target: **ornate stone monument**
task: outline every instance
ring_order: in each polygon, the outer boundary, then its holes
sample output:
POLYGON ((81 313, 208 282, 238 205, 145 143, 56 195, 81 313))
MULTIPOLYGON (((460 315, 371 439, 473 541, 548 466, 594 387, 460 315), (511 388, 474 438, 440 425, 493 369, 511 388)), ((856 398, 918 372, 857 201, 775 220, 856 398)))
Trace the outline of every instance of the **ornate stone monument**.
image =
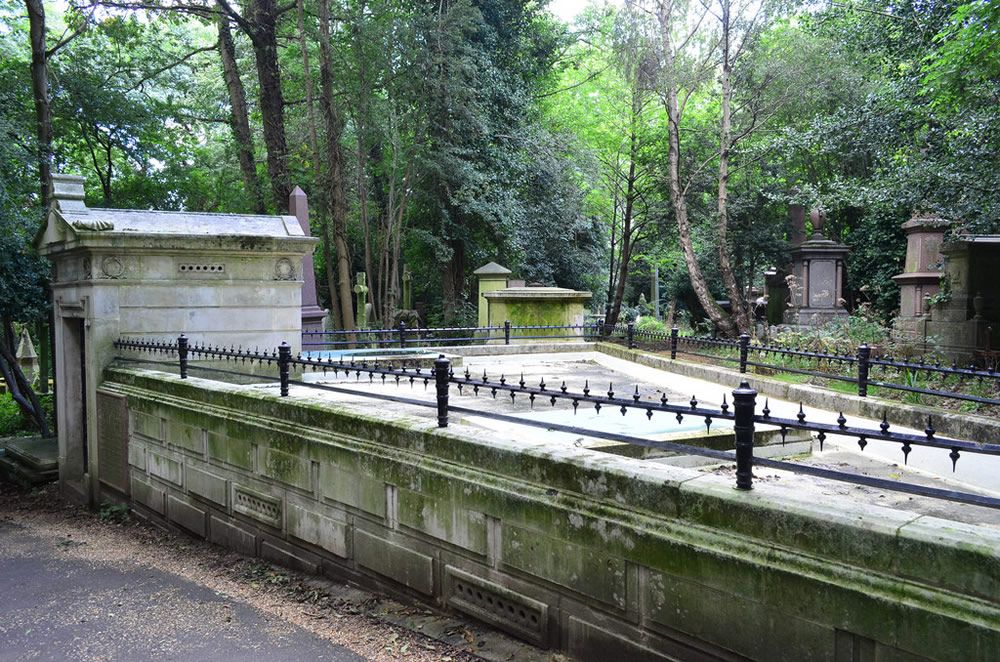
POLYGON ((88 208, 84 203, 84 177, 55 174, 47 222, 35 241, 41 254, 50 260, 55 340, 53 352, 60 384, 56 392, 60 483, 67 496, 96 505, 106 493, 128 495, 130 488, 127 477, 114 469, 126 466, 121 430, 130 424, 121 399, 99 392, 104 369, 116 355, 112 342, 122 336, 174 341, 182 332, 197 344, 273 348, 285 341, 297 352, 301 346, 303 258, 311 253, 318 240, 308 237, 295 217, 88 208))
POLYGON ((811 213, 812 237, 791 249, 792 263, 790 272, 798 282, 798 288, 791 289, 790 307, 785 313, 785 323, 792 325, 809 326, 819 325, 847 316, 844 297, 844 285, 846 269, 846 259, 849 253, 848 247, 825 237, 822 232, 825 220, 824 211, 815 208, 811 213))

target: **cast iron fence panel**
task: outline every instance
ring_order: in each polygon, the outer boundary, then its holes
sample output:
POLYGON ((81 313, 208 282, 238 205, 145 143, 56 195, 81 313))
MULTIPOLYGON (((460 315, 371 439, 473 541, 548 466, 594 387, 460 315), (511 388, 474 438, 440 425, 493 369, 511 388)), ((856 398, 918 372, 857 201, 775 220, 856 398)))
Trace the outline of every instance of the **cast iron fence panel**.
POLYGON ((479 327, 407 327, 402 321, 396 328, 323 331, 302 331, 302 347, 325 349, 347 348, 352 349, 375 348, 397 346, 401 348, 439 345, 501 341, 509 345, 512 341, 572 339, 592 340, 599 335, 597 328, 591 325, 514 325, 508 320, 503 325, 479 327))
POLYGON ((887 377, 892 374, 904 378, 909 372, 959 377, 1000 385, 1000 372, 993 368, 979 369, 972 365, 963 368, 954 363, 949 367, 938 362, 910 361, 898 361, 889 356, 871 357, 871 347, 865 344, 859 345, 856 356, 849 356, 770 345, 752 344, 745 334, 738 340, 693 336, 680 336, 675 327, 670 334, 640 330, 629 324, 605 328, 610 339, 621 338, 630 349, 635 349, 639 340, 654 343, 668 343, 672 360, 681 354, 732 364, 743 374, 748 366, 780 372, 804 375, 856 384, 858 395, 866 398, 869 386, 989 405, 1000 405, 1000 399, 948 390, 924 387, 890 381, 887 377), (830 371, 766 362, 769 356, 812 361, 820 368, 825 364, 829 369, 853 370, 854 374, 848 375, 830 371), (714 354, 702 351, 709 348, 731 350, 738 356, 714 354), (884 378, 872 378, 873 369, 885 374, 884 378))
POLYGON ((374 363, 315 358, 301 355, 293 356, 287 342, 272 351, 191 344, 184 335, 173 341, 118 338, 114 344, 115 349, 176 357, 181 379, 188 379, 191 357, 237 363, 277 366, 277 377, 251 374, 208 366, 195 366, 199 370, 279 382, 280 396, 288 398, 290 384, 423 407, 436 407, 438 427, 446 427, 451 411, 536 427, 628 443, 633 445, 736 462, 736 488, 745 490, 752 489, 754 465, 878 488, 1000 509, 1000 498, 967 492, 917 485, 780 460, 753 457, 755 427, 760 424, 779 430, 783 445, 788 431, 794 429, 815 433, 821 449, 829 434, 856 438, 862 452, 871 439, 899 443, 906 464, 914 446, 948 451, 954 471, 963 452, 1000 456, 1000 444, 947 438, 937 435, 930 416, 923 435, 893 431, 884 413, 878 428, 852 427, 841 413, 833 424, 808 420, 801 403, 796 418, 772 417, 768 399, 759 414, 756 410, 756 392, 744 378, 732 394, 732 407, 724 396, 719 408, 706 407, 694 396, 686 403, 670 403, 663 393, 659 401, 641 399, 637 385, 628 398, 620 396, 611 382, 607 392, 595 392, 587 380, 581 391, 571 390, 563 380, 556 388, 542 380, 536 385, 529 385, 522 376, 514 383, 503 374, 495 381, 486 374, 473 376, 467 368, 463 375, 456 375, 444 354, 437 357, 432 370, 374 363), (649 419, 656 413, 671 413, 680 424, 686 416, 701 417, 708 431, 716 420, 733 421, 736 451, 722 451, 674 442, 651 440, 634 436, 529 419, 452 404, 448 397, 453 384, 462 396, 467 388, 474 396, 487 391, 494 400, 501 392, 515 404, 519 395, 532 409, 538 400, 554 406, 559 402, 569 402, 575 414, 581 404, 592 404, 599 415, 602 409, 617 409, 622 416, 637 409, 649 419), (416 384, 422 382, 425 389, 435 381, 435 402, 294 380, 290 376, 291 367, 355 376, 355 384, 374 383, 416 384))

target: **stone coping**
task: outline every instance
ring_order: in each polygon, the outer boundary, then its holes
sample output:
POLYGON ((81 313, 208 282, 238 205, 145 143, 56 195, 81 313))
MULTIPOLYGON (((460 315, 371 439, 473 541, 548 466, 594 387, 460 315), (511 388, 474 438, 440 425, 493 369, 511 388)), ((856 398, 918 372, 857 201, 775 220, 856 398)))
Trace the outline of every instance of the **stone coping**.
POLYGON ((784 571, 816 577, 856 593, 946 614, 1000 637, 1000 530, 862 503, 846 496, 818 500, 786 486, 759 482, 751 492, 736 491, 731 476, 716 475, 577 448, 545 439, 545 433, 508 438, 459 425, 437 429, 433 416, 400 415, 382 406, 375 415, 316 396, 304 395, 282 398, 272 391, 137 368, 113 367, 107 369, 101 391, 155 401, 198 415, 221 416, 234 422, 251 421, 266 433, 267 442, 309 458, 327 445, 348 448, 377 462, 379 457, 406 463, 474 484, 492 485, 511 493, 544 505, 538 514, 555 526, 574 529, 561 532, 586 545, 595 545, 656 568, 672 562, 656 552, 661 540, 701 549, 707 554, 754 561, 784 571))
POLYGON ((907 272, 893 276, 892 279, 898 282, 920 281, 935 282, 939 282, 941 277, 946 272, 938 271, 930 271, 928 272, 907 272))
POLYGON ((87 251, 104 249, 112 251, 128 250, 130 254, 158 255, 172 255, 182 250, 185 254, 209 256, 217 254, 232 257, 235 253, 240 256, 268 253, 276 254, 299 255, 309 251, 319 242, 318 238, 302 236, 272 237, 264 236, 230 235, 201 236, 177 234, 140 234, 91 232, 73 235, 61 240, 39 245, 39 252, 43 255, 78 252, 82 254, 87 251))
POLYGON ((593 295, 589 292, 577 291, 564 288, 546 287, 519 287, 517 288, 507 288, 490 291, 481 295, 488 299, 520 299, 543 300, 577 300, 582 301, 591 299, 593 295))

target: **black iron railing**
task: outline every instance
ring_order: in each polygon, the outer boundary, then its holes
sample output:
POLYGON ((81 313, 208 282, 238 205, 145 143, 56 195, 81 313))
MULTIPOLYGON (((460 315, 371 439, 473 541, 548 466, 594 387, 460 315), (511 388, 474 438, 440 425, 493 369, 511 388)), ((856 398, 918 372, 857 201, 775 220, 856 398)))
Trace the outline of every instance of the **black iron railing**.
POLYGON ((676 359, 678 354, 698 357, 733 365, 743 374, 749 367, 778 372, 804 375, 856 384, 858 396, 866 397, 871 386, 904 392, 940 397, 986 405, 1000 405, 1000 398, 920 385, 914 377, 935 375, 976 381, 995 391, 1000 385, 1000 371, 991 368, 981 369, 975 366, 961 367, 955 362, 950 366, 937 362, 927 362, 919 360, 897 360, 888 355, 872 356, 872 348, 865 344, 859 346, 854 357, 804 349, 751 343, 746 333, 736 340, 680 335, 676 327, 669 334, 638 329, 631 323, 606 329, 606 336, 611 339, 620 339, 631 349, 637 348, 640 342, 669 350, 671 359, 676 359), (790 365, 767 360, 773 357, 797 360, 800 365, 790 365), (801 367, 803 361, 812 363, 813 368, 801 367), (732 356, 719 352, 729 350, 732 356))
POLYGON ((503 325, 480 327, 409 327, 402 321, 396 328, 324 331, 302 331, 302 347, 313 349, 359 348, 370 347, 375 348, 396 347, 402 348, 435 345, 501 342, 509 345, 513 341, 569 339, 592 340, 596 338, 597 327, 590 325, 515 325, 506 320, 503 325))
POLYGON ((1000 498, 969 492, 924 486, 787 461, 754 457, 754 438, 757 425, 779 430, 783 445, 789 430, 800 430, 815 434, 821 448, 830 435, 855 438, 862 452, 871 440, 898 443, 906 464, 915 446, 948 451, 954 472, 962 453, 1000 456, 1000 443, 956 439, 938 436, 930 416, 923 434, 893 431, 885 415, 876 429, 849 425, 842 413, 831 423, 808 420, 801 404, 795 419, 773 416, 766 399, 763 408, 757 411, 757 393, 744 379, 732 393, 732 404, 724 397, 719 407, 707 407, 693 396, 687 403, 669 402, 665 394, 658 400, 643 400, 637 387, 624 397, 610 383, 607 391, 592 389, 588 381, 580 391, 572 390, 562 381, 557 387, 542 380, 536 385, 528 384, 522 375, 515 382, 504 375, 492 379, 489 375, 455 374, 448 359, 442 354, 434 362, 433 368, 407 367, 390 362, 361 361, 293 355, 286 343, 271 351, 192 345, 184 335, 171 342, 151 341, 143 339, 119 339, 113 344, 118 351, 175 356, 181 379, 188 379, 192 359, 210 360, 210 366, 193 366, 210 374, 228 374, 278 382, 280 395, 287 398, 293 385, 436 409, 438 426, 447 427, 450 412, 486 417, 521 425, 627 443, 658 450, 702 456, 736 464, 736 488, 752 489, 754 465, 889 490, 1000 509, 1000 498), (726 451, 536 420, 455 404, 448 399, 453 386, 462 394, 509 398, 515 404, 519 398, 531 408, 544 401, 551 406, 566 402, 576 412, 582 406, 592 406, 597 413, 609 408, 625 415, 635 410, 650 418, 657 414, 670 414, 680 423, 687 417, 701 418, 708 431, 717 420, 732 421, 735 435, 735 451, 726 451), (430 401, 292 379, 292 369, 355 377, 355 384, 383 384, 435 386, 434 399, 430 401), (276 366, 277 376, 255 375, 217 367, 216 362, 276 366))

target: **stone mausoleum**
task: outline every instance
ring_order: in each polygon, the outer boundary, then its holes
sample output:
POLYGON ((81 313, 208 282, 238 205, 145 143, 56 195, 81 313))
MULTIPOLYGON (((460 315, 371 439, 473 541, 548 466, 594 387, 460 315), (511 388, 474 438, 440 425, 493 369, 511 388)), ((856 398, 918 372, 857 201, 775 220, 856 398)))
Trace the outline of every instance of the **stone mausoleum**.
POLYGON ((114 355, 113 341, 119 337, 174 340, 182 333, 203 344, 273 348, 286 341, 297 351, 301 345, 303 257, 310 254, 317 240, 306 236, 296 217, 88 208, 85 203, 83 177, 54 174, 48 219, 36 242, 40 253, 51 261, 58 389, 56 393, 60 483, 70 496, 94 504, 104 488, 127 492, 127 457, 110 457, 121 450, 103 446, 98 440, 114 437, 106 429, 128 426, 123 413, 95 390, 114 355))
MULTIPOLYGON (((509 277, 511 271, 493 261, 473 272, 479 278, 478 317, 479 326, 503 326, 507 320, 515 327, 534 326, 583 327, 585 307, 593 293, 562 288, 535 285, 526 287, 523 281, 512 281, 509 277)), ((560 329, 549 332, 540 329, 522 335, 541 335, 564 336, 570 335, 570 330, 560 329)), ((583 336, 582 327, 576 335, 583 336)))

